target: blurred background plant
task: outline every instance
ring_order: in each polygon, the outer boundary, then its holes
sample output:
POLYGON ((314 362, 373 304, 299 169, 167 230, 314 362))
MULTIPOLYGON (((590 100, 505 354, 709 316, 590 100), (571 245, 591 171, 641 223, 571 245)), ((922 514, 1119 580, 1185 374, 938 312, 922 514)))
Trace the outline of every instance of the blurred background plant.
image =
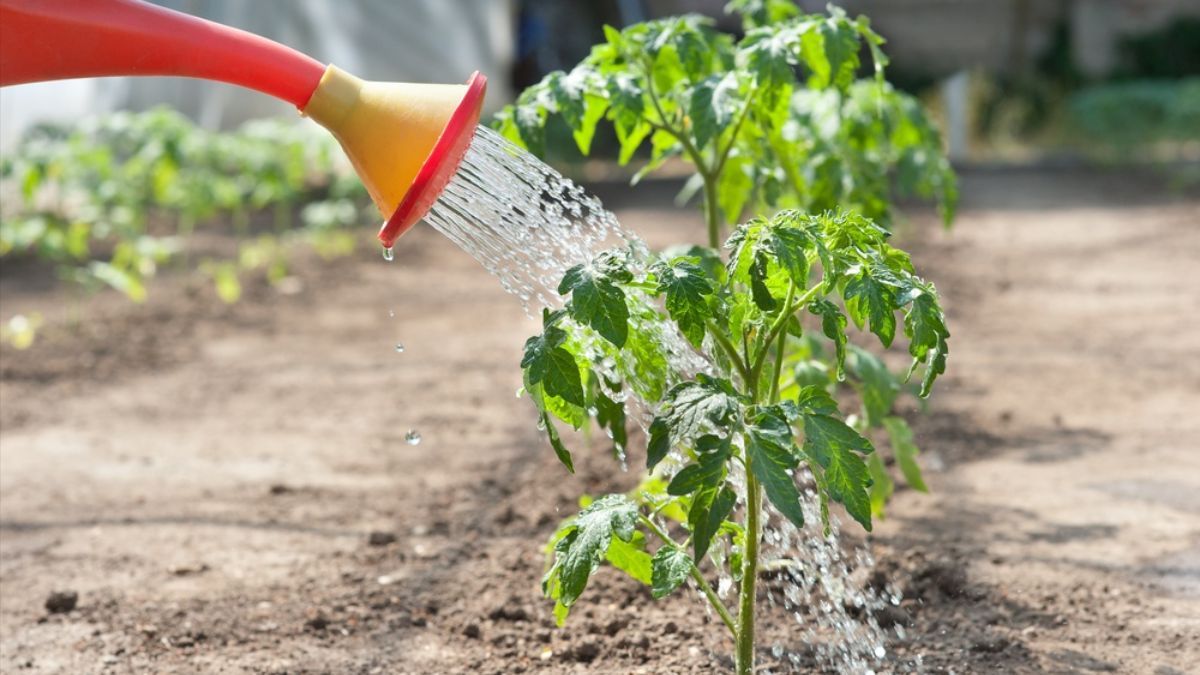
MULTIPOLYGON (((108 285, 138 303, 147 298, 146 280, 167 264, 194 268, 211 278, 217 296, 233 303, 241 296, 241 276, 260 272, 274 284, 288 276, 288 250, 299 244, 309 245, 325 258, 351 254, 359 237, 345 228, 376 220, 366 194, 330 135, 300 124, 273 119, 252 121, 231 132, 207 132, 173 110, 158 108, 146 112, 110 114, 72 126, 45 124, 31 128, 0 161, 0 259, 28 255, 53 263, 61 277, 87 292, 108 285), (223 256, 190 242, 200 226, 231 229, 239 241, 237 253, 223 256)), ((25 336, 27 332, 12 330, 8 334, 25 336)))

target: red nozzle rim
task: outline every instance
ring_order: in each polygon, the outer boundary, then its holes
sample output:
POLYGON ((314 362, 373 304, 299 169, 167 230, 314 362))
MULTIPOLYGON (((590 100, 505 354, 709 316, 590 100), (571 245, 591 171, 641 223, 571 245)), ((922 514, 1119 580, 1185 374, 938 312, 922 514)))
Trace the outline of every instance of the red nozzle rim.
POLYGON ((477 126, 486 89, 486 77, 477 70, 467 81, 467 92, 451 116, 406 194, 394 212, 381 228, 378 238, 385 248, 391 248, 397 239, 427 214, 457 170, 474 136, 474 131, 477 126))

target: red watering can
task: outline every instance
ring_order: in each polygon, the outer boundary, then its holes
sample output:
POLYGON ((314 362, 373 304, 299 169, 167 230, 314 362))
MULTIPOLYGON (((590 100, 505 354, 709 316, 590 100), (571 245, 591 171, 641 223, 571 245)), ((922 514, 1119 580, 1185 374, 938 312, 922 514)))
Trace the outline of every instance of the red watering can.
POLYGON ((291 48, 247 32, 136 0, 0 0, 0 86, 68 78, 128 75, 170 75, 215 80, 251 88, 286 101, 330 131, 341 144, 386 222, 377 236, 388 248, 429 210, 456 171, 477 126, 487 79, 477 71, 465 85, 437 85, 364 81, 331 65, 327 66, 291 48))

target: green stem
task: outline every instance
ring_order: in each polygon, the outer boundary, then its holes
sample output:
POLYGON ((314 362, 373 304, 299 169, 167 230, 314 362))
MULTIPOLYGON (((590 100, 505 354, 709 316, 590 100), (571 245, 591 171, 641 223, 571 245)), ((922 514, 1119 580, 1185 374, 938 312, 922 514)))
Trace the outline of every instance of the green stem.
POLYGON ((760 373, 770 346, 786 326, 787 319, 813 299, 821 289, 820 285, 815 286, 793 303, 792 299, 795 288, 794 284, 790 284, 787 299, 784 304, 784 309, 777 316, 775 321, 769 330, 766 338, 763 342, 763 347, 757 354, 750 371, 751 377, 757 377, 760 373))
MULTIPOLYGON (((690 571, 690 575, 704 594, 736 640, 738 635, 735 621, 729 611, 693 561, 690 571)), ((667 545, 674 547, 678 547, 674 540, 650 518, 639 514, 640 521, 667 545)))
POLYGON ((719 328, 714 321, 710 320, 707 323, 707 327, 714 340, 730 360, 739 374, 747 385, 749 384, 749 377, 748 364, 746 364, 738 353, 737 349, 730 340, 719 328))
POLYGON ((774 403, 778 402, 779 396, 779 389, 787 332, 782 330, 779 334, 774 365, 770 396, 770 402, 774 403))
MULTIPOLYGON (((736 672, 740 675, 752 675, 754 667, 756 584, 760 527, 761 492, 757 479, 748 467, 746 473, 747 497, 747 510, 745 530, 746 539, 742 570, 736 652, 736 672)), ((751 460, 747 456, 747 464, 751 460)))
MULTIPOLYGON (((717 204, 718 181, 720 174, 720 168, 717 164, 717 158, 714 158, 714 165, 710 167, 705 161, 702 152, 692 141, 688 134, 679 130, 669 121, 653 84, 652 65, 648 61, 643 63, 643 74, 646 79, 648 96, 655 111, 659 118, 659 123, 650 122, 651 126, 669 133, 682 145, 684 152, 691 161, 704 182, 704 211, 707 225, 708 243, 711 248, 719 248, 721 224, 719 208, 717 204)), ((721 158, 719 164, 723 166, 724 160, 733 144, 733 139, 721 158)), ((734 139, 738 132, 735 128, 734 139)))
POLYGON ((708 241, 710 248, 719 249, 721 225, 720 210, 717 202, 718 196, 717 182, 715 177, 704 176, 704 210, 707 226, 708 241))

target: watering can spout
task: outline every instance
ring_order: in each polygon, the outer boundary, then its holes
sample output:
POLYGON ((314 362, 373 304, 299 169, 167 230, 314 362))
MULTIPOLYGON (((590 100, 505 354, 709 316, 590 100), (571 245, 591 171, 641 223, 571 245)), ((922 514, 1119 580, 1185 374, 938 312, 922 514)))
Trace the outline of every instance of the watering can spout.
POLYGON ((487 80, 477 71, 465 85, 391 83, 364 81, 332 65, 325 72, 302 113, 328 129, 337 138, 380 212, 387 219, 379 235, 381 242, 388 247, 428 211, 457 169, 477 126, 487 80))
POLYGON ((476 72, 465 86, 369 82, 260 36, 137 0, 0 0, 0 86, 67 78, 131 75, 170 75, 215 80, 251 88, 292 103, 302 113, 325 127, 338 139, 386 221, 378 236, 389 249, 400 235, 424 216, 455 172, 477 125, 487 80, 476 72))

